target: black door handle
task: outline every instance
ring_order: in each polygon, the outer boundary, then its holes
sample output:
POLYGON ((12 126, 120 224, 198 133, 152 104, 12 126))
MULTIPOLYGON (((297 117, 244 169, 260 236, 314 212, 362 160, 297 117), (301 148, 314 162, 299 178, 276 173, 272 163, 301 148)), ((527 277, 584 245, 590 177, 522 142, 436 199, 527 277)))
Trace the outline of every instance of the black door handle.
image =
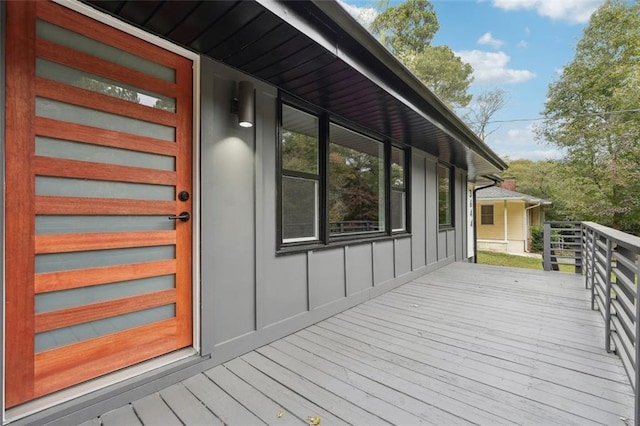
POLYGON ((184 222, 188 221, 190 218, 190 214, 187 212, 182 212, 178 215, 169 216, 168 219, 173 220, 180 220, 184 222))

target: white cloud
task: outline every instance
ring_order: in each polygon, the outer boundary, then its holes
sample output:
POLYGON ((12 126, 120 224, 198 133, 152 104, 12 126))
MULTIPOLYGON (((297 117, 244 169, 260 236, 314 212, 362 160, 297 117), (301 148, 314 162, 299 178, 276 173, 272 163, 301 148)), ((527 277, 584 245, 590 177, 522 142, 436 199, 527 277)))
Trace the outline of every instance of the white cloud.
POLYGON ((506 131, 497 132, 489 136, 487 142, 498 155, 503 158, 507 157, 512 160, 524 159, 535 160, 557 160, 563 157, 564 153, 561 149, 553 148, 544 149, 544 145, 537 142, 534 135, 535 124, 529 124, 523 127, 512 128, 506 131))
POLYGON ((535 140, 534 130, 536 126, 535 122, 518 127, 513 127, 507 130, 503 129, 490 135, 487 139, 487 142, 494 151, 503 158, 507 157, 512 160, 519 159, 541 160, 554 159, 561 159, 564 155, 564 151, 556 148, 546 148, 545 144, 535 140))
POLYGON ((497 39, 494 38, 490 32, 488 32, 483 35, 477 40, 477 43, 483 45, 489 45, 495 49, 498 49, 502 47, 505 43, 504 41, 497 39))
POLYGON ((338 0, 338 3, 365 28, 369 29, 371 24, 378 14, 378 12, 375 8, 367 7, 360 7, 348 4, 342 0, 338 0))
POLYGON ((506 10, 516 10, 520 9, 531 10, 535 10, 539 15, 550 18, 553 20, 559 20, 566 21, 570 23, 587 23, 591 15, 605 0, 493 0, 493 6, 506 10))
POLYGON ((517 45, 517 47, 522 48, 523 48, 523 49, 528 47, 528 43, 524 40, 521 40, 517 45))
POLYGON ((524 31, 524 32, 527 37, 530 36, 531 32, 530 28, 527 26, 525 26, 524 31))
POLYGON ((521 159, 528 159, 533 161, 546 160, 558 160, 563 158, 564 154, 561 150, 557 149, 549 149, 545 150, 536 149, 532 150, 522 150, 518 151, 508 150, 498 150, 496 151, 499 156, 504 159, 514 160, 521 159))
POLYGON ((471 64, 474 70, 473 75, 475 84, 484 85, 507 84, 523 83, 536 77, 534 72, 527 70, 519 70, 507 68, 510 58, 505 52, 490 52, 475 50, 470 51, 462 51, 454 52, 465 62, 471 64))

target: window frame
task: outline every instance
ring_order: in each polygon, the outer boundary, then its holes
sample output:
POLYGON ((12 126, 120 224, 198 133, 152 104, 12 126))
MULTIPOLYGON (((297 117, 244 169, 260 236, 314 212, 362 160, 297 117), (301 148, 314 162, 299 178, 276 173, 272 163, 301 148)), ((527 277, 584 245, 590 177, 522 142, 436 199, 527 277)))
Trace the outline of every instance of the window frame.
POLYGON ((494 204, 481 204, 480 209, 480 225, 486 226, 490 226, 495 225, 495 208, 494 204), (486 206, 491 208, 490 219, 491 219, 490 223, 486 222, 485 223, 485 218, 489 218, 489 213, 484 213, 483 210, 486 206))
POLYGON ((277 120, 276 163, 277 186, 276 189, 277 195, 276 199, 277 204, 276 215, 277 249, 279 250, 283 247, 290 247, 316 245, 320 243, 324 240, 323 227, 326 198, 324 192, 326 186, 323 181, 324 173, 323 167, 326 162, 322 159, 326 155, 322 141, 324 130, 322 124, 322 118, 324 114, 321 110, 312 108, 308 105, 298 102, 294 98, 285 103, 281 101, 278 103, 277 120), (283 167, 283 151, 282 147, 283 127, 283 105, 284 105, 315 117, 318 119, 318 154, 317 175, 292 170, 288 170, 283 167), (283 178, 286 177, 313 180, 317 181, 317 209, 315 217, 317 222, 315 226, 317 233, 317 238, 304 238, 287 241, 283 238, 283 219, 284 215, 282 203, 283 201, 283 178))
POLYGON ((284 92, 280 92, 278 97, 276 153, 276 254, 293 253, 361 242, 389 239, 410 235, 410 226, 411 220, 410 147, 336 116, 284 92), (383 148, 383 170, 385 177, 382 187, 384 200, 384 231, 357 232, 345 234, 330 234, 329 211, 329 170, 330 138, 329 129, 332 124, 336 125, 382 144, 383 148), (290 171, 283 168, 283 150, 282 146, 283 126, 283 106, 289 107, 314 116, 318 119, 318 205, 317 220, 318 238, 313 240, 285 241, 283 237, 283 177, 311 178, 306 173, 290 171), (404 155, 405 229, 392 231, 391 214, 391 154, 392 146, 403 151, 404 155))
POLYGON ((437 199, 438 215, 437 213, 438 221, 438 226, 439 230, 448 230, 455 229, 455 208, 454 204, 455 196, 455 180, 454 167, 449 164, 441 162, 437 162, 437 177, 436 181, 437 199), (440 195, 440 169, 448 170, 448 202, 447 209, 449 213, 449 223, 441 223, 440 210, 440 204, 441 200, 440 195))
POLYGON ((390 144, 389 151, 389 169, 387 182, 389 186, 390 201, 389 204, 389 212, 391 232, 393 235, 397 234, 410 233, 411 213, 410 181, 409 176, 411 152, 407 147, 403 147, 396 144, 390 144), (404 194, 404 228, 393 229, 392 204, 393 189, 399 189, 392 186, 392 167, 393 161, 392 159, 393 149, 397 149, 403 152, 403 186, 402 191, 404 194))

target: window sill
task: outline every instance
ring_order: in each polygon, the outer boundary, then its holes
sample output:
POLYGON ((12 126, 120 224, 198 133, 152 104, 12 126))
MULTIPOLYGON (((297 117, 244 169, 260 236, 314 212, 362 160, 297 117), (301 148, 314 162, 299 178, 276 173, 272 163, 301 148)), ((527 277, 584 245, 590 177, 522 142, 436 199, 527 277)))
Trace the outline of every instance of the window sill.
POLYGON ((391 241, 398 239, 407 238, 411 237, 412 234, 408 232, 400 232, 390 235, 382 235, 367 237, 361 235, 345 237, 341 237, 331 241, 327 244, 316 242, 309 244, 289 245, 281 247, 280 249, 276 251, 276 256, 281 256, 297 254, 311 252, 329 250, 342 247, 360 245, 374 242, 391 241))
POLYGON ((445 225, 447 226, 440 226, 439 228, 439 232, 444 232, 448 231, 455 230, 455 227, 450 225, 445 225))

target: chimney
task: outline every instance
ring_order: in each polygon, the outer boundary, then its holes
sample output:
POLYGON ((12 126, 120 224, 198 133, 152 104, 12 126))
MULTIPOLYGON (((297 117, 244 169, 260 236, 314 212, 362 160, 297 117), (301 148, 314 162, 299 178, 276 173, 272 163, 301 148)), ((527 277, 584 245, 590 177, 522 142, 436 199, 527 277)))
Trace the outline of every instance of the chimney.
POLYGON ((504 180, 501 185, 501 188, 506 189, 512 191, 516 191, 516 178, 514 177, 505 177, 504 180))

